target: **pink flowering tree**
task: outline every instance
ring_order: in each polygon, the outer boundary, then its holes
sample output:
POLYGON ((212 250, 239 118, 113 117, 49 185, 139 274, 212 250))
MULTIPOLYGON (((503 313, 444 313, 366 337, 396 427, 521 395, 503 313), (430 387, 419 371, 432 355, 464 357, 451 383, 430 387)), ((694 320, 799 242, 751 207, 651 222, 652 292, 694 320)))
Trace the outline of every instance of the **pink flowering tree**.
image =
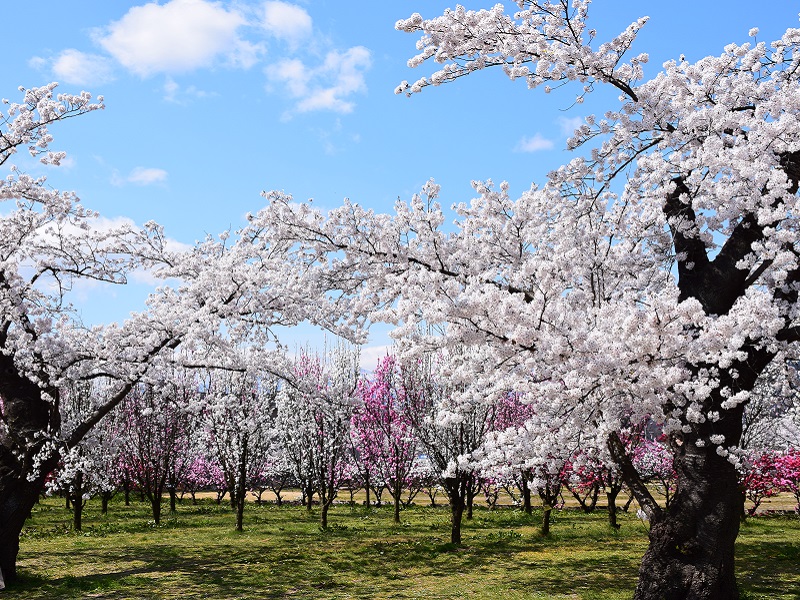
POLYGON ((750 501, 751 506, 742 511, 742 519, 746 516, 752 516, 756 513, 764 499, 776 496, 788 487, 786 478, 784 474, 784 467, 783 454, 778 451, 752 452, 745 456, 742 462, 739 481, 743 496, 750 501))
POLYGON ((164 380, 159 384, 140 385, 132 389, 122 405, 123 425, 122 455, 138 486, 151 504, 153 519, 156 524, 161 523, 162 497, 175 473, 184 471, 182 464, 186 463, 186 471, 192 463, 188 449, 191 416, 183 397, 175 393, 172 382, 164 380))
POLYGON ((400 523, 400 511, 404 490, 413 487, 411 477, 419 446, 414 434, 412 417, 409 413, 411 406, 396 359, 392 356, 387 356, 380 360, 370 379, 360 379, 358 389, 359 403, 352 417, 352 434, 356 451, 368 470, 385 482, 394 503, 394 523, 400 523))
POLYGON ((784 485, 784 491, 792 493, 795 499, 796 503, 795 511, 800 513, 800 450, 793 448, 788 451, 779 459, 780 463, 779 467, 783 475, 784 485))

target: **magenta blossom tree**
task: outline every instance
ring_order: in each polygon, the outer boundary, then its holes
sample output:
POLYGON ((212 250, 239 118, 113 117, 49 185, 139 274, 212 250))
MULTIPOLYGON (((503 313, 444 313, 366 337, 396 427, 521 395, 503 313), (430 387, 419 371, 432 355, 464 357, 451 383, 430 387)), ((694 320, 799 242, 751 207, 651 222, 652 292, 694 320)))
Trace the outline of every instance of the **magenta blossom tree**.
POLYGON ((358 393, 359 403, 352 417, 352 437, 360 459, 369 471, 385 483, 394 503, 394 523, 400 523, 400 511, 404 489, 413 488, 411 477, 415 460, 419 450, 419 444, 415 436, 412 416, 408 413, 415 406, 410 402, 396 358, 387 356, 380 360, 371 378, 359 380, 358 393))

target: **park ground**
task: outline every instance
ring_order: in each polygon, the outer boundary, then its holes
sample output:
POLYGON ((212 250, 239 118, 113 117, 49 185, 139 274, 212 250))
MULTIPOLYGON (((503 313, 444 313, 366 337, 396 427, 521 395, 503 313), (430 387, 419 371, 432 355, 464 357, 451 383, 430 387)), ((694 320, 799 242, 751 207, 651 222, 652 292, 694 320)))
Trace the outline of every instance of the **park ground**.
MULTIPOLYGON (((126 507, 119 497, 112 502, 107 516, 100 514, 99 500, 87 502, 82 533, 74 532, 62 499, 48 498, 35 507, 22 536, 19 566, 22 581, 12 592, 14 599, 164 599, 179 598, 230 599, 305 598, 436 599, 571 599, 590 600, 631 598, 636 581, 638 565, 647 544, 647 526, 632 513, 620 514, 621 530, 609 529, 604 509, 588 515, 571 507, 556 513, 550 537, 539 535, 539 509, 530 516, 508 505, 491 511, 480 505, 471 521, 465 521, 463 548, 449 545, 448 507, 414 506, 402 512, 402 525, 392 525, 392 509, 337 504, 331 511, 328 531, 318 529, 318 513, 289 503, 283 506, 247 504, 244 532, 234 531, 235 517, 229 505, 203 497, 196 506, 187 498, 157 526, 149 519, 148 504, 136 501, 126 507)), ((737 572, 744 600, 800 600, 800 517, 782 510, 749 519, 742 526, 737 544, 737 572)))

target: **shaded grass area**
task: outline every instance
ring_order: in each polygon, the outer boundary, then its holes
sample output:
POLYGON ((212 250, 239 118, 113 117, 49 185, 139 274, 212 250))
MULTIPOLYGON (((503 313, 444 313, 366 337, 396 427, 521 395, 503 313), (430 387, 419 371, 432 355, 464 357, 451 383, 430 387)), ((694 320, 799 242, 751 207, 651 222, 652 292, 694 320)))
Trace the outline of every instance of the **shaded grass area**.
MULTIPOLYGON (((247 506, 244 532, 234 532, 235 517, 229 506, 204 501, 196 506, 182 504, 156 528, 149 520, 148 504, 112 502, 108 516, 99 514, 99 503, 88 502, 82 534, 70 531, 70 515, 58 501, 46 500, 35 508, 22 537, 19 566, 22 582, 12 590, 14 599, 55 598, 157 599, 168 598, 342 598, 451 599, 538 598, 597 600, 631 598, 640 560, 647 544, 647 527, 632 515, 620 514, 621 531, 610 530, 603 511, 588 515, 572 510, 557 513, 550 537, 542 538, 538 532, 540 512, 531 517, 510 508, 493 511, 478 507, 473 520, 464 522, 464 548, 449 545, 448 509, 415 507, 402 512, 403 525, 392 525, 391 507, 378 509, 340 505, 331 510, 329 531, 319 531, 316 514, 295 506, 247 506)), ((743 527, 738 542, 738 571, 744 599, 800 599, 800 520, 793 516, 751 518, 743 527)))

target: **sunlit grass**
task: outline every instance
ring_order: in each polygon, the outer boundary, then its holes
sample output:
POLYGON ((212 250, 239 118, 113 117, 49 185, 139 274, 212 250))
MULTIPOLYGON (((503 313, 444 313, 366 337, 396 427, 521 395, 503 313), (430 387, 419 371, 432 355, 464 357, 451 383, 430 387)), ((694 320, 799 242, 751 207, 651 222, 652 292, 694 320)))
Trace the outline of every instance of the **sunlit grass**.
MULTIPOLYGON (((14 591, 14 598, 234 598, 251 599, 274 598, 473 598, 612 599, 632 597, 640 559, 647 545, 647 527, 632 515, 620 514, 621 531, 609 529, 604 511, 589 515, 573 510, 558 512, 549 538, 538 534, 540 512, 531 517, 508 507, 493 512, 480 507, 463 529, 464 548, 450 546, 447 508, 414 507, 402 513, 403 525, 392 526, 391 510, 338 505, 331 511, 329 531, 319 531, 316 510, 310 514, 298 506, 248 505, 243 533, 234 532, 235 519, 230 507, 206 500, 196 506, 184 502, 156 528, 149 520, 147 504, 113 502, 106 518, 99 514, 99 503, 88 503, 82 534, 70 531, 70 514, 56 500, 47 500, 35 508, 22 540, 19 565, 22 582, 14 591)), ((743 527, 738 544, 739 579, 746 599, 800 599, 800 520, 793 516, 750 519, 743 527)))

